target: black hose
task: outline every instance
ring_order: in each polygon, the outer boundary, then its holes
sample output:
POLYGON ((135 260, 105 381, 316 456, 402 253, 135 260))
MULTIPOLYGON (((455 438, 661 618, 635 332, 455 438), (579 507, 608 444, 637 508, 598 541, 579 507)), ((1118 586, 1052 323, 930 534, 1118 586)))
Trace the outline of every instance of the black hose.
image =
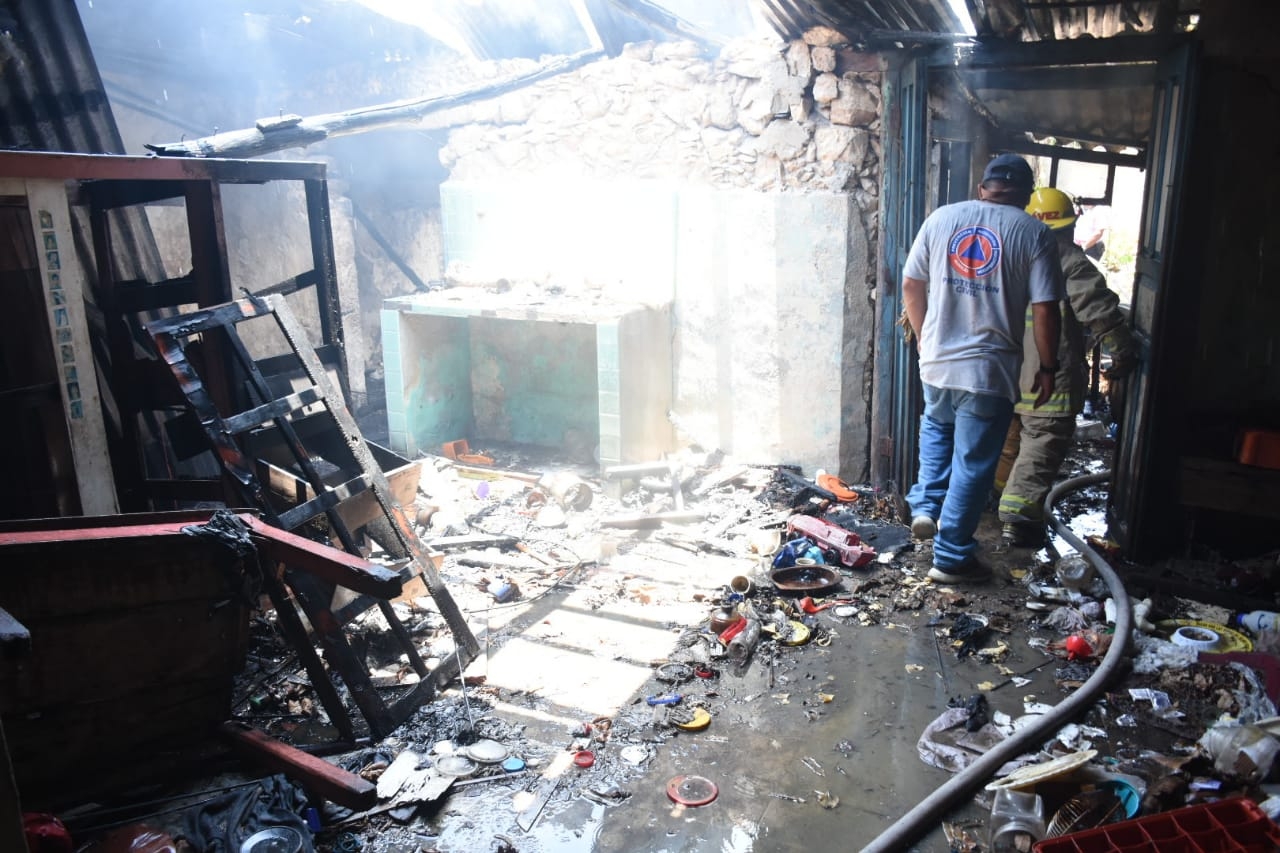
POLYGON ((1055 532, 1087 559, 1107 585, 1116 606, 1116 622, 1114 638, 1106 655, 1091 677, 1074 693, 1038 719, 992 748, 918 804, 863 848, 864 853, 875 851, 893 852, 906 850, 949 812, 985 784, 1003 764, 1034 747, 1070 720, 1087 709, 1103 691, 1128 653, 1132 642, 1132 611, 1129 597, 1120 578, 1108 563, 1053 514, 1053 505, 1065 494, 1088 485, 1106 481, 1112 472, 1105 471, 1063 481, 1051 490, 1045 501, 1046 516, 1055 532))

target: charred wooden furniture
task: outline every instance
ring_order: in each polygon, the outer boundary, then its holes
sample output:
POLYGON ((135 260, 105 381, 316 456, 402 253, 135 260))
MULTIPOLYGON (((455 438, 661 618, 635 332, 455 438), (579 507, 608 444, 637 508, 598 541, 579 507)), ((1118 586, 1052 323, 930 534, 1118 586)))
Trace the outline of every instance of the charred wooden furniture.
POLYGON ((261 509, 271 525, 327 542, 335 538, 351 556, 362 553, 352 523, 363 523, 374 507, 380 517, 381 543, 391 559, 403 562, 403 579, 422 577, 461 653, 430 672, 388 600, 367 593, 350 601, 339 598, 334 580, 286 569, 281 585, 269 579, 266 587, 284 627, 306 666, 313 685, 342 736, 352 740, 355 730, 294 606, 297 601, 324 650, 325 659, 341 677, 376 739, 391 732, 448 680, 479 653, 476 639, 437 573, 434 561, 422 546, 382 470, 282 296, 253 297, 147 324, 148 330, 229 478, 237 486, 244 501, 261 509), (373 685, 367 668, 346 637, 345 625, 372 606, 378 607, 420 681, 392 703, 385 701, 373 685), (245 376, 249 407, 229 410, 213 395, 187 353, 194 341, 216 344, 234 359, 234 369, 245 376), (258 475, 258 457, 248 446, 254 444, 287 448, 289 475, 305 483, 298 505, 283 504, 258 475), (292 363, 304 377, 289 388, 274 387, 260 368, 263 361, 292 363), (271 340, 287 345, 285 352, 267 356, 250 348, 273 352, 271 340))
POLYGON ((24 807, 41 808, 93 785, 128 776, 141 761, 202 740, 230 715, 234 677, 242 667, 246 645, 248 608, 235 592, 243 567, 229 551, 213 542, 182 534, 181 527, 208 520, 209 512, 8 522, 0 526, 0 605, 30 629, 32 652, 21 659, 0 661, 0 711, 24 807))
MULTIPOLYGON (((223 500, 227 495, 216 461, 208 458, 197 426, 188 420, 185 402, 168 379, 166 366, 156 359, 141 322, 172 314, 181 306, 207 306, 227 302, 245 291, 291 295, 317 332, 317 358, 335 372, 338 385, 347 392, 346 354, 329 214, 325 167, 322 163, 168 158, 0 151, 0 181, 44 182, 56 187, 65 210, 69 186, 72 190, 71 224, 59 220, 58 259, 64 270, 71 265, 88 281, 89 323, 94 355, 81 351, 80 374, 93 376, 95 361, 106 381, 107 440, 120 510, 130 513, 190 505, 195 502, 223 500), (270 186, 285 190, 301 183, 304 207, 298 214, 309 238, 310 267, 282 281, 239 281, 228 256, 223 194, 226 187, 270 186), (168 247, 190 271, 169 279, 150 234, 144 209, 153 205, 182 211, 190 255, 179 246, 168 247)), ((212 346, 200 356, 210 388, 217 398, 236 404, 242 402, 241 377, 234 373, 229 355, 212 346)))
MULTIPOLYGON (((329 588, 341 588, 386 601, 402 592, 399 575, 359 558, 268 525, 249 514, 234 515, 245 548, 230 548, 211 522, 211 511, 93 517, 0 523, 0 606, 29 629, 33 651, 23 659, 0 659, 0 710, 19 789, 28 808, 52 807, 94 790, 105 792, 140 779, 129 777, 157 756, 168 754, 178 760, 221 730, 231 713, 233 680, 242 667, 247 643, 248 611, 262 589, 282 603, 281 619, 296 613, 283 593, 279 577, 309 577, 329 588)), ((336 723, 347 715, 341 703, 324 705, 336 723)))

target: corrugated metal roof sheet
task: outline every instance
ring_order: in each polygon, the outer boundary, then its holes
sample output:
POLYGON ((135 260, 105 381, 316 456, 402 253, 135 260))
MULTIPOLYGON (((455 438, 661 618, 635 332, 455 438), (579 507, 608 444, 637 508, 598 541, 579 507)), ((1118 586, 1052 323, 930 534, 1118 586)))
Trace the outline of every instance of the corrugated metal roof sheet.
MULTIPOLYGON (((995 36, 1017 41, 1062 40, 1085 37, 1102 38, 1132 33, 1166 33, 1185 30, 1192 16, 1197 14, 1202 0, 964 0, 971 13, 972 30, 980 36, 995 36)), ((836 30, 856 45, 883 43, 904 39, 936 37, 969 32, 947 0, 755 0, 765 18, 783 38, 798 38, 808 29, 822 25, 836 30)))
POLYGON ((1185 31, 1192 16, 1198 14, 1202 0, 1061 0, 973 0, 978 13, 977 32, 1021 41, 1066 40, 1085 37, 1104 38, 1120 35, 1146 33, 1167 33, 1185 31))
MULTIPOLYGON (((126 153, 74 0, 0 0, 0 72, 5 83, 0 88, 0 149, 99 154, 126 153)), ((116 263, 133 274, 153 280, 163 277, 163 269, 150 227, 143 213, 134 207, 109 214, 118 234, 116 263)), ((86 270, 92 270, 88 239, 76 239, 86 270)))
POLYGON ((756 0, 762 13, 779 35, 789 39, 798 38, 813 27, 824 26, 840 32, 854 44, 865 44, 887 33, 964 33, 964 26, 944 0, 835 0, 756 0))
POLYGON ((3 30, 0 34, 0 71, 6 84, 0 87, 0 148, 91 153, 123 153, 123 145, 73 0, 0 0, 3 30))

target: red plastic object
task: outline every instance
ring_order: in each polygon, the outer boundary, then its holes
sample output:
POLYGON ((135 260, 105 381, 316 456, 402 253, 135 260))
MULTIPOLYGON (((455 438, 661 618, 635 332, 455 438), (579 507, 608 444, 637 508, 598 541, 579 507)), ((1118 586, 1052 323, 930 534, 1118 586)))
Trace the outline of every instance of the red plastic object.
POLYGON ((23 825, 26 844, 31 853, 72 853, 74 847, 71 835, 64 824, 54 814, 32 812, 23 814, 23 825))
POLYGON ((824 520, 801 514, 790 516, 786 526, 790 533, 798 533, 811 539, 824 551, 834 551, 838 556, 840 563, 849 568, 859 568, 875 558, 876 550, 862 543, 860 538, 856 533, 824 520))
POLYGON ((595 762, 595 756, 591 751, 583 750, 575 753, 573 763, 580 768, 590 768, 595 762))
POLYGON ((740 618, 725 629, 719 636, 720 641, 726 645, 739 633, 745 628, 748 620, 745 618, 740 618))
POLYGON ((818 606, 810 596, 805 596, 799 602, 800 606, 804 613, 812 615, 820 612, 831 607, 835 606, 835 602, 828 602, 818 606))
POLYGON ((816 478, 816 483, 819 487, 832 493, 839 502, 855 502, 860 496, 835 475, 823 473, 816 478))
POLYGON ((1034 853, 1142 853, 1160 851, 1181 851, 1188 853, 1270 853, 1280 848, 1280 828, 1249 799, 1236 798, 1201 805, 1191 806, 1040 841, 1033 846, 1034 853))
POLYGON ((1242 431, 1238 460, 1241 464, 1272 469, 1280 469, 1280 431, 1252 429, 1242 431))
POLYGON ((1076 635, 1070 635, 1065 642, 1065 648, 1068 653, 1068 660, 1087 659, 1094 657, 1094 650, 1083 636, 1076 635))
POLYGON ((706 805, 714 801, 718 796, 718 786, 710 780, 704 777, 693 775, 679 775, 668 781, 667 788, 668 797, 673 801, 682 805, 694 807, 706 805))

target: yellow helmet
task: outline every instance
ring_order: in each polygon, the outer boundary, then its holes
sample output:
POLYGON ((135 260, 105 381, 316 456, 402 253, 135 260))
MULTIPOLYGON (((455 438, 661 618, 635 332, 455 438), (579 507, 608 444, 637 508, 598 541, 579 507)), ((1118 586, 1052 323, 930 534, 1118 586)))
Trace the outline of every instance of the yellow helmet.
POLYGON ((1051 229, 1056 230, 1070 226, 1075 222, 1076 216, 1074 205, 1070 197, 1065 193, 1055 188, 1047 187, 1034 190, 1025 211, 1046 223, 1051 229))

